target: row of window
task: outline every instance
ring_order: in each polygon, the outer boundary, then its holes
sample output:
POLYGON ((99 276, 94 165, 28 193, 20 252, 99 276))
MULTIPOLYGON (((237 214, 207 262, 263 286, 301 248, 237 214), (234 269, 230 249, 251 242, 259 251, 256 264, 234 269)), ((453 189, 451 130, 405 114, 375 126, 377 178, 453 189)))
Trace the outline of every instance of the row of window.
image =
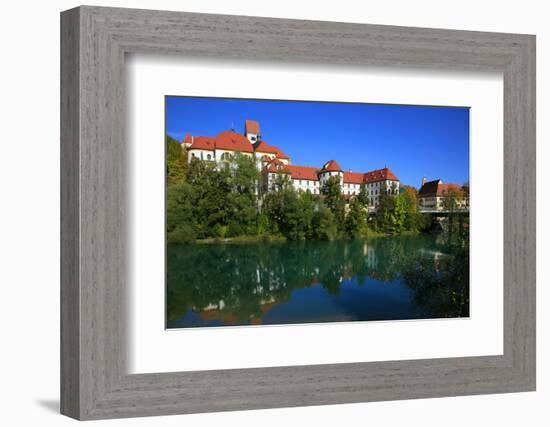
MULTIPOLYGON (((203 152, 200 152, 200 156, 193 152, 191 154, 192 159, 193 158, 197 158, 197 159, 210 161, 215 160, 215 156, 209 153, 205 155, 204 154, 203 152)), ((234 155, 228 152, 222 152, 220 159, 222 161, 228 161, 232 159, 234 155)))

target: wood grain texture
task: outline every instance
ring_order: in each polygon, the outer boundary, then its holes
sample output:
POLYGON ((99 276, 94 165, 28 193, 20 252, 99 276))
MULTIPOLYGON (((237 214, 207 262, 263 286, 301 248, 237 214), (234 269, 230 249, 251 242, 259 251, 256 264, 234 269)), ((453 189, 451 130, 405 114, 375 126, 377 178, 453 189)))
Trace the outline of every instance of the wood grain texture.
POLYGON ((93 419, 252 409, 535 390, 535 36, 431 29, 125 9, 82 7, 62 13, 62 267, 62 413, 77 419, 93 419), (331 66, 360 67, 366 65, 380 65, 442 69, 502 71, 504 75, 504 195, 504 355, 496 356, 189 372, 128 375, 125 366, 125 295, 128 277, 126 211, 126 142, 124 136, 124 55, 130 53, 174 54, 192 57, 289 62, 296 65, 316 63, 331 66))
POLYGON ((80 371, 79 342, 80 297, 79 278, 79 156, 79 102, 80 90, 78 77, 80 68, 79 57, 79 10, 72 10, 65 13, 61 22, 61 77, 62 99, 60 115, 61 119, 61 137, 60 162, 62 166, 61 177, 61 243, 61 335, 61 375, 60 379, 61 393, 61 412, 73 417, 78 417, 80 413, 80 386, 79 375, 80 371))

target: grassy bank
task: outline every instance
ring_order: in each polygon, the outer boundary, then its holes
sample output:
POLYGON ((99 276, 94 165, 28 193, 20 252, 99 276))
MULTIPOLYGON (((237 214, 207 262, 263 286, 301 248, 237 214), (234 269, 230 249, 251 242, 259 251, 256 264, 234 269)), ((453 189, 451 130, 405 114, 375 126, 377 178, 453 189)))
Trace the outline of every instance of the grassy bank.
POLYGON ((284 236, 260 235, 254 235, 250 236, 239 236, 228 238, 213 238, 199 239, 194 242, 200 244, 240 244, 247 243, 270 242, 283 242, 287 240, 284 236))
MULTIPOLYGON (((227 238, 218 238, 220 237, 200 239, 189 241, 171 241, 170 243, 180 244, 183 243, 192 243, 205 245, 214 244, 240 244, 264 242, 268 243, 275 242, 284 242, 288 240, 287 238, 281 235, 271 235, 266 234, 262 235, 250 235, 238 236, 227 238)), ((375 238, 382 237, 405 236, 412 236, 422 234, 420 231, 403 231, 399 233, 392 233, 376 231, 371 229, 367 229, 360 233, 356 238, 375 238)), ((336 240, 348 240, 347 236, 335 239, 336 240)))

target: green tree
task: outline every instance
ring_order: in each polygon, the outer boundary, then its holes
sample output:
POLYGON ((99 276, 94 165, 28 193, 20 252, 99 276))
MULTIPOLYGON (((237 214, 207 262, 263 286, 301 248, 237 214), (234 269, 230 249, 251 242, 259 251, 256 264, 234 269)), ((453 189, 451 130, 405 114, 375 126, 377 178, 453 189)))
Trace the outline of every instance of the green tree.
POLYGON ((302 213, 303 227, 303 231, 305 239, 310 239, 314 238, 313 216, 316 208, 315 196, 309 191, 299 193, 299 206, 302 213))
POLYGON ((338 234, 338 231, 332 211, 325 206, 321 203, 319 203, 316 208, 312 216, 313 238, 321 240, 335 240, 338 234))
POLYGON ((301 240, 305 238, 305 230, 304 217, 300 199, 297 193, 292 189, 288 189, 281 192, 283 197, 282 214, 281 222, 279 226, 283 234, 290 240, 301 240))
POLYGON ((228 236, 245 235, 252 235, 257 232, 258 208, 257 191, 260 175, 252 158, 238 153, 226 168, 231 174, 231 187, 232 191, 228 194, 228 200, 232 213, 231 217, 228 219, 229 225, 228 236))
POLYGON ((423 215, 418 211, 417 190, 410 186, 402 185, 401 192, 400 196, 404 198, 403 199, 405 207, 405 218, 404 229, 410 231, 417 231, 423 229, 425 226, 425 221, 423 215))
POLYGON ((461 213, 457 212, 461 207, 464 196, 464 191, 451 188, 446 191, 443 200, 443 208, 448 211, 447 224, 448 222, 447 232, 447 236, 450 244, 456 244, 463 240, 464 230, 464 217, 461 213))
POLYGON ((283 216, 283 195, 281 191, 273 191, 267 193, 264 197, 262 206, 262 210, 261 214, 264 215, 267 220, 267 229, 271 234, 276 235, 281 233, 280 226, 283 216))
POLYGON ((187 170, 187 151, 184 146, 170 136, 166 135, 166 175, 168 184, 178 183, 185 179, 185 177, 187 170))
POLYGON ((339 176, 333 176, 328 178, 321 188, 321 193, 324 197, 324 203, 330 210, 333 214, 338 231, 343 233, 345 230, 345 202, 341 193, 340 180, 339 176))
POLYGON ((368 207, 369 203, 369 199, 368 192, 366 188, 366 184, 361 184, 360 189, 360 191, 357 197, 358 201, 360 202, 363 207, 368 207))
POLYGON ((196 204, 196 195, 193 186, 185 182, 181 182, 168 186, 166 195, 167 203, 167 238, 169 242, 185 243, 194 241, 197 236, 196 229, 197 229, 195 208, 196 204))
POLYGON ((386 233, 400 233, 405 229, 406 209, 404 197, 401 195, 394 196, 384 192, 381 192, 379 198, 379 205, 376 212, 375 223, 377 230, 386 233))
POLYGON ((354 197, 350 202, 349 210, 346 216, 345 221, 345 227, 346 235, 352 238, 358 237, 364 228, 366 224, 366 214, 363 206, 361 202, 358 197, 354 197))
POLYGON ((197 234, 197 238, 214 237, 219 237, 219 226, 229 226, 229 222, 234 213, 234 207, 231 200, 232 184, 232 179, 231 168, 229 165, 224 167, 216 168, 216 165, 210 162, 204 162, 197 159, 192 159, 189 165, 189 170, 187 176, 187 181, 194 187, 196 194, 196 206, 195 210, 196 214, 197 234))
POLYGON ((394 203, 393 210, 390 217, 391 219, 391 231, 395 233, 399 233, 405 229, 406 211, 406 206, 404 197, 402 195, 398 195, 394 197, 394 203))

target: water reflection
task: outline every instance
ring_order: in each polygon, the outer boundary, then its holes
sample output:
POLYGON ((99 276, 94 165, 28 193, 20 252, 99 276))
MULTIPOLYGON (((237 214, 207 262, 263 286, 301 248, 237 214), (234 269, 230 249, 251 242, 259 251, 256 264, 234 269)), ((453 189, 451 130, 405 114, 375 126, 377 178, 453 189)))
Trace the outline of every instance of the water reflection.
POLYGON ((168 328, 206 326, 292 323, 367 320, 382 320, 469 316, 469 260, 467 247, 453 246, 434 236, 412 236, 408 237, 388 237, 363 240, 324 242, 320 241, 265 243, 233 245, 168 246, 167 307, 168 328))

